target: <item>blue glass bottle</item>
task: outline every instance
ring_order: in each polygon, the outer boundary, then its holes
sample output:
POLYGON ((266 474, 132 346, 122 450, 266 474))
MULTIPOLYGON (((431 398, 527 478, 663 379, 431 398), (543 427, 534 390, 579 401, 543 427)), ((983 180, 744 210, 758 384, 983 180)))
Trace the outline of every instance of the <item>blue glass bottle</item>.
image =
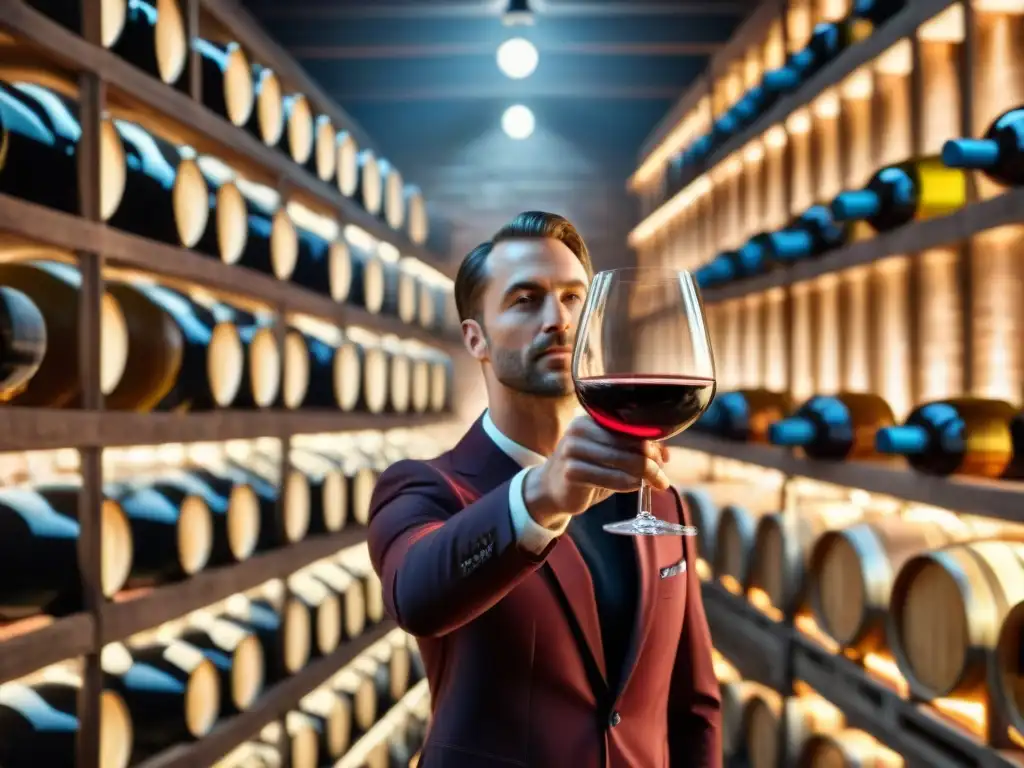
POLYGON ((772 424, 768 431, 768 440, 775 445, 800 448, 808 458, 833 461, 877 458, 879 454, 875 447, 875 435, 880 428, 893 426, 895 421, 891 409, 885 401, 876 395, 863 393, 840 393, 833 396, 815 396, 803 404, 793 415, 772 424))

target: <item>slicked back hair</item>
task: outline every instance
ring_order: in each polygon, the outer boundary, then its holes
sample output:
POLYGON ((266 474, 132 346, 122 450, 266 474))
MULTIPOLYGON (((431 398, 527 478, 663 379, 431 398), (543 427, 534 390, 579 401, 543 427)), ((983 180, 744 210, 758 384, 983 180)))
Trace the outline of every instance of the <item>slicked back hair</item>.
POLYGON ((571 222, 557 214, 539 211, 527 211, 519 214, 495 234, 491 240, 480 244, 470 251, 461 264, 454 282, 454 296, 460 320, 473 319, 480 320, 479 298, 488 281, 488 260, 494 245, 504 241, 516 239, 554 239, 564 244, 580 260, 589 280, 594 274, 588 250, 580 234, 571 222))

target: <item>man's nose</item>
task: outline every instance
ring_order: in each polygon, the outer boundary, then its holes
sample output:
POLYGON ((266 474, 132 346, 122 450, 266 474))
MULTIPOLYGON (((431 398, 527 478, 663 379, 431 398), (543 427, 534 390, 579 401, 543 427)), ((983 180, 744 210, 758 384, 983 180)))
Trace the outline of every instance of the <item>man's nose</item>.
POLYGON ((552 296, 545 302, 544 315, 544 331, 548 333, 561 332, 569 329, 572 321, 572 314, 569 308, 558 297, 552 296))

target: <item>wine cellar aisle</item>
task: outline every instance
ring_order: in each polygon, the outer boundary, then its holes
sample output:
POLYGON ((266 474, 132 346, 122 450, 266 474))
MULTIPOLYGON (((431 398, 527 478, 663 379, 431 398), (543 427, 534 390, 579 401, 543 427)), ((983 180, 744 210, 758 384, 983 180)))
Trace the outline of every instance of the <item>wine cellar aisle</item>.
POLYGON ((430 701, 415 641, 389 621, 365 543, 370 497, 378 474, 397 459, 431 457, 451 446, 464 428, 456 408, 459 343, 448 263, 427 250, 430 223, 423 194, 240 8, 227 0, 10 0, 0 4, 0 758, 4 768, 200 768, 413 766, 425 734, 430 701))
MULTIPOLYGON (((675 443, 673 465, 696 521, 706 610, 715 643, 726 725, 726 752, 734 766, 884 766, 1005 768, 1024 765, 1024 521, 1023 316, 1024 3, 1004 0, 911 1, 765 0, 712 60, 710 68, 650 139, 629 185, 641 202, 642 219, 629 236, 639 264, 693 270, 702 288, 719 381, 715 400, 701 420, 675 443)), ((660 344, 658 307, 647 307, 637 321, 650 323, 660 344)))

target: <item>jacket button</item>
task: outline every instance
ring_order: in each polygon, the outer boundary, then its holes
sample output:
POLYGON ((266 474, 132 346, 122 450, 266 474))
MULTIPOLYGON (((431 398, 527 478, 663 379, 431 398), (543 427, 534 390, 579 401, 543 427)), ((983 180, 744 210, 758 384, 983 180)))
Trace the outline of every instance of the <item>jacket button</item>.
POLYGON ((614 727, 618 725, 621 721, 621 716, 617 711, 613 711, 609 718, 609 723, 610 727, 614 727))

